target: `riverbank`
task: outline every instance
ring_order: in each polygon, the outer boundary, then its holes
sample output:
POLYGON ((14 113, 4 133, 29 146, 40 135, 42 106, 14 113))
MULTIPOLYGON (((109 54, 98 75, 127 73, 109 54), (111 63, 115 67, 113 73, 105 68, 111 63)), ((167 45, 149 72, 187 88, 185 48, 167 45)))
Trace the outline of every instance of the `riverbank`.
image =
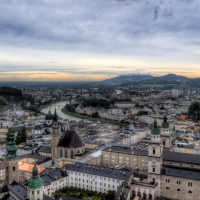
POLYGON ((62 112, 67 115, 78 118, 84 120, 86 120, 94 122, 100 121, 101 123, 106 124, 114 125, 119 126, 127 126, 127 124, 122 123, 113 121, 111 120, 107 120, 98 118, 94 118, 87 116, 79 114, 73 112, 67 111, 63 108, 62 107, 61 112, 62 112))
POLYGON ((41 113, 41 110, 47 107, 52 105, 53 104, 60 102, 62 102, 62 100, 55 100, 57 101, 52 101, 52 102, 41 106, 38 108, 41 113))

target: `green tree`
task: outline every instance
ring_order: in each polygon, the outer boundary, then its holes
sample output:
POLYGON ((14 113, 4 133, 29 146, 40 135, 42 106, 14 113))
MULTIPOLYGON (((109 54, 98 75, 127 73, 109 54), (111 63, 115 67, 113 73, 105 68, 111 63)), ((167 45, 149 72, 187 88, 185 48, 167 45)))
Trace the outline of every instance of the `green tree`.
POLYGON ((15 141, 17 145, 21 143, 21 131, 19 130, 16 137, 16 141, 15 141))
POLYGON ((111 190, 108 190, 106 195, 105 196, 105 200, 114 200, 115 198, 115 191, 111 190))
POLYGON ((200 103, 198 102, 194 102, 190 105, 189 109, 188 114, 191 119, 197 121, 195 120, 200 120, 200 103))
POLYGON ((146 111, 138 111, 137 115, 139 116, 142 115, 148 115, 148 112, 146 111))
POLYGON ((23 142, 26 142, 27 136, 26 128, 24 126, 21 131, 19 130, 17 134, 16 141, 16 143, 17 145, 23 142))

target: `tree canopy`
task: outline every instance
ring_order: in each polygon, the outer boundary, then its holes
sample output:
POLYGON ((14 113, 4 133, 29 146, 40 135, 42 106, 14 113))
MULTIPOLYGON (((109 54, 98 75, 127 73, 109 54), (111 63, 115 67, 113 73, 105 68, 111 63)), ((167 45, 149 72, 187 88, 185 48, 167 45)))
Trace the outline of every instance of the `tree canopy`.
POLYGON ((21 131, 19 130, 17 134, 16 141, 16 143, 17 145, 23 142, 26 142, 27 136, 27 132, 25 127, 23 127, 21 131))
POLYGON ((188 113, 189 118, 192 118, 190 119, 197 121, 195 120, 200 120, 200 103, 198 102, 194 102, 190 105, 188 113))

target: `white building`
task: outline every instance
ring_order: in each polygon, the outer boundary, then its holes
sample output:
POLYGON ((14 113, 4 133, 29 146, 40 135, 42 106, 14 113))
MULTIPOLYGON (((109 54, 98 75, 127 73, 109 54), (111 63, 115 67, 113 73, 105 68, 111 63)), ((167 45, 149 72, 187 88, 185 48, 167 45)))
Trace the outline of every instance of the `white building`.
POLYGON ((126 182, 130 186, 133 176, 130 172, 117 169, 113 169, 106 167, 101 167, 94 165, 89 165, 81 163, 76 163, 73 165, 66 164, 63 168, 65 172, 65 169, 68 175, 68 186, 71 187, 75 187, 88 190, 92 190, 98 192, 106 193, 109 190, 113 190, 117 191, 119 186, 124 182, 126 182))

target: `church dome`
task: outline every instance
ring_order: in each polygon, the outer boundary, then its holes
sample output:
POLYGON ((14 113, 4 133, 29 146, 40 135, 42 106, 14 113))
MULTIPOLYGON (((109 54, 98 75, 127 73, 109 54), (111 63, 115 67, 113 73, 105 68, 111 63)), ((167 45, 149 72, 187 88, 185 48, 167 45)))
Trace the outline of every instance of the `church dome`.
POLYGON ((45 117, 45 120, 53 120, 54 117, 53 116, 51 113, 50 109, 48 113, 45 117))
POLYGON ((28 180, 28 187, 31 189, 35 189, 39 188, 43 186, 43 180, 39 177, 38 173, 38 169, 36 165, 34 165, 32 173, 32 177, 28 180))
POLYGON ((78 134, 77 135, 76 131, 71 130, 67 130, 64 134, 64 135, 60 140, 58 144, 58 146, 72 148, 83 147, 85 145, 82 141, 78 134))

